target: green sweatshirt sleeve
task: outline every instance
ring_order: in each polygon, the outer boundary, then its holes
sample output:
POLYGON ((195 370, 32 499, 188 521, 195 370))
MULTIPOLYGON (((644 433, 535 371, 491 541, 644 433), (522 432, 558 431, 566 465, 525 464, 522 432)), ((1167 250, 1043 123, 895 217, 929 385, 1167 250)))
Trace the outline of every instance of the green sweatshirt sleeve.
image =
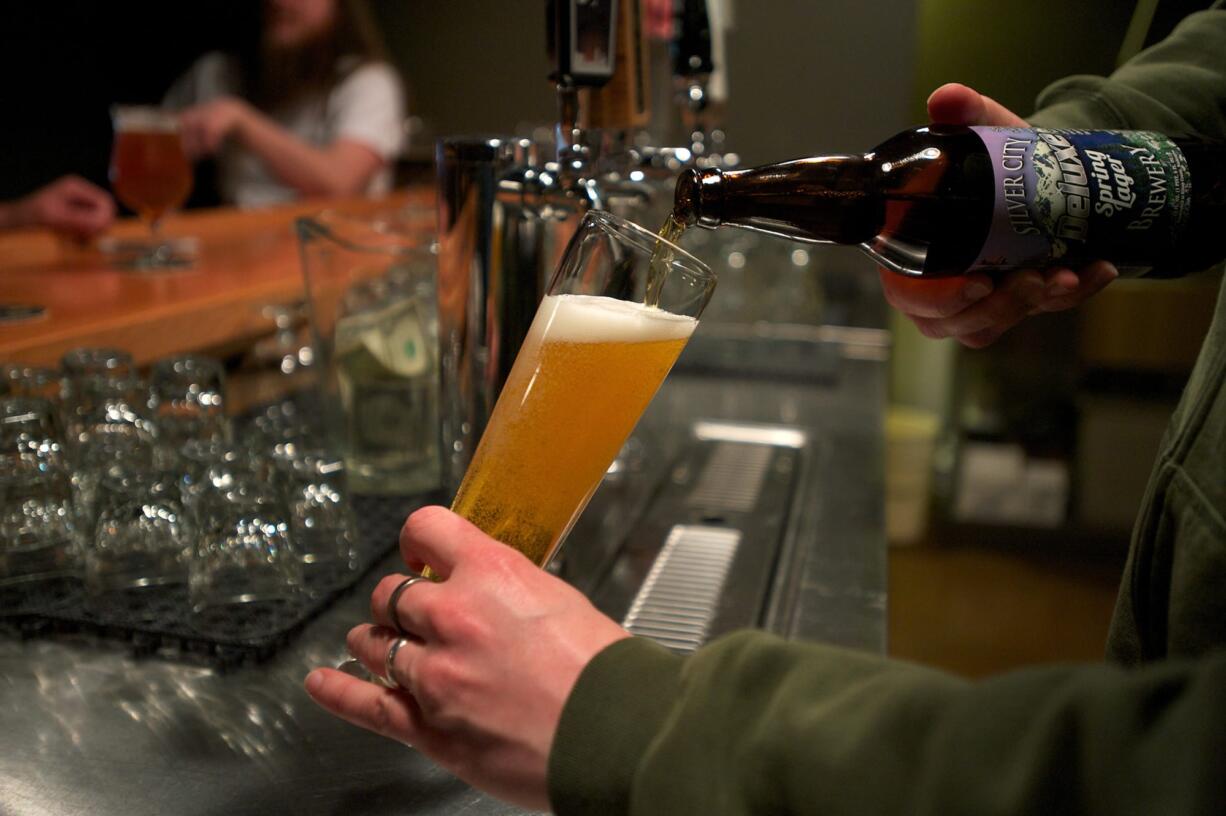
POLYGON ((587 666, 564 710, 550 761, 550 796, 557 814, 661 814, 819 814, 823 816, 913 814, 1226 814, 1226 653, 1134 670, 1103 666, 1074 666, 1021 671, 974 685, 909 664, 820 645, 791 643, 757 631, 733 634, 684 659, 637 637, 611 645, 587 666))
POLYGON ((1200 136, 1226 139, 1226 12, 1219 1, 1212 9, 1187 16, 1166 39, 1137 55, 1108 77, 1081 75, 1066 78, 1045 89, 1036 101, 1037 112, 1027 118, 1032 124, 1051 127, 1153 129, 1175 136, 1200 136))

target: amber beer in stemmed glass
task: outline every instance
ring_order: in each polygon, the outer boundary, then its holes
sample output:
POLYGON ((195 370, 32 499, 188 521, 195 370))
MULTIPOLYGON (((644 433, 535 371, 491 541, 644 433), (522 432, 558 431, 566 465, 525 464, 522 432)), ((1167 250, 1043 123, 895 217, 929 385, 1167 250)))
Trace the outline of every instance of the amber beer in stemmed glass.
POLYGON ((493 537, 517 549, 542 566, 553 556, 692 334, 715 285, 715 275, 702 262, 650 232, 604 211, 589 212, 572 238, 522 346, 451 508, 493 537))
POLYGON ((112 111, 114 138, 109 174, 113 189, 118 199, 150 224, 151 242, 135 260, 135 266, 146 267, 183 265, 184 259, 177 257, 169 243, 159 238, 158 228, 162 218, 185 201, 192 187, 192 169, 182 148, 177 117, 172 113, 149 107, 116 106, 112 111))

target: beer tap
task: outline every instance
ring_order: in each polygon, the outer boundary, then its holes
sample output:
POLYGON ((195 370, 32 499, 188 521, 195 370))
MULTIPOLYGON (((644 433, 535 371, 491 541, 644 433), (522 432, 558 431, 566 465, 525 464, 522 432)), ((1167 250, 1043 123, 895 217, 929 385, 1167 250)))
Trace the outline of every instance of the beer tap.
POLYGON ((737 161, 735 154, 722 154, 724 133, 711 122, 712 93, 711 78, 715 70, 713 58, 713 29, 706 0, 673 0, 673 34, 668 44, 675 103, 686 130, 685 143, 672 146, 658 146, 647 143, 635 147, 636 167, 648 178, 658 183, 673 183, 681 171, 690 168, 722 167, 737 161))
POLYGON ((439 314, 441 361, 441 416, 445 486, 457 487, 546 288, 559 248, 569 237, 569 231, 590 208, 611 209, 625 214, 625 205, 647 200, 647 191, 598 173, 599 134, 584 126, 583 103, 613 78, 618 42, 618 12, 631 4, 626 0, 550 0, 547 14, 550 48, 556 59, 554 79, 558 100, 556 147, 552 160, 543 160, 541 145, 529 138, 459 137, 444 139, 438 147, 439 221, 439 314))
MULTIPOLYGON (((500 179, 498 197, 503 205, 520 207, 538 217, 562 219, 594 209, 624 210, 645 203, 651 192, 640 184, 600 165, 602 145, 612 142, 610 129, 630 127, 633 113, 628 113, 621 95, 637 84, 625 78, 643 69, 621 58, 629 56, 621 37, 638 37, 637 0, 548 0, 547 11, 549 49, 556 66, 553 78, 558 102, 555 158, 550 162, 529 161, 512 169, 500 179), (616 90, 617 103, 596 95, 616 90), (600 130, 585 125, 585 121, 595 121, 600 130)), ((641 107, 644 122, 647 113, 642 102, 631 101, 629 107, 641 107)))
POLYGON ((702 164, 705 155, 710 152, 711 133, 707 120, 710 97, 708 84, 713 68, 710 18, 705 0, 675 0, 674 15, 676 34, 670 45, 673 74, 683 118, 690 130, 690 151, 697 163, 702 164))

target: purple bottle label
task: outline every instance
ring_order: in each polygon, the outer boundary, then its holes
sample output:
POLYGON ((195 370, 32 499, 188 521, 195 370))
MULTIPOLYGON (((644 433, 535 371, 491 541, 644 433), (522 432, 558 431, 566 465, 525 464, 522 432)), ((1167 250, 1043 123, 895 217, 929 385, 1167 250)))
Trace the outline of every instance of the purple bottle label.
POLYGON ((1165 135, 1143 131, 1056 130, 1037 128, 972 127, 985 144, 993 166, 996 204, 990 231, 971 270, 978 271, 1060 265, 1077 266, 1100 257, 1115 262, 1123 274, 1139 274, 1156 263, 1176 244, 1188 219, 1190 203, 1190 175, 1184 153, 1165 135))

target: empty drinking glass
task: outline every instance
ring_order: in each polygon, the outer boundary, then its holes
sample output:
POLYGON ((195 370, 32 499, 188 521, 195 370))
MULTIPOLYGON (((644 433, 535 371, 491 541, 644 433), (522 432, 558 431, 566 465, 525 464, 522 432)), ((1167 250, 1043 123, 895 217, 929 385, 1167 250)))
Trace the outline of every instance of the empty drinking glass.
POLYGON ((94 611, 131 620, 150 620, 164 616, 183 600, 183 589, 186 584, 192 532, 181 502, 178 483, 174 476, 117 463, 106 469, 98 485, 96 511, 84 556, 84 580, 87 605, 94 611))
POLYGON ((8 393, 14 396, 23 396, 47 399, 58 409, 61 399, 61 376, 59 371, 50 368, 17 364, 7 364, 3 366, 2 377, 8 393))
POLYGON ((0 609, 9 612, 51 609, 73 600, 80 588, 80 558, 81 544, 73 506, 71 485, 66 474, 59 469, 48 469, 29 459, 12 459, 0 473, 0 609))
POLYGON ((93 376, 120 376, 131 374, 134 369, 134 362, 131 354, 120 349, 100 347, 85 347, 74 349, 64 354, 61 360, 61 366, 66 381, 69 385, 76 380, 81 380, 93 376))
POLYGON ((261 478, 262 470, 258 461, 246 447, 232 445, 215 439, 195 439, 186 441, 180 449, 176 467, 180 475, 180 488, 185 507, 190 517, 197 522, 206 497, 215 495, 229 489, 241 480, 261 478))
POLYGON ((74 426, 69 433, 70 442, 79 447, 98 437, 117 435, 131 437, 150 445, 157 445, 159 435, 154 419, 153 398, 146 382, 135 376, 127 375, 118 377, 94 376, 78 382, 79 389, 73 417, 74 426))
POLYGON ((67 469, 57 415, 54 407, 48 400, 35 397, 7 397, 0 401, 0 456, 4 457, 4 467, 11 467, 9 460, 15 458, 33 461, 44 469, 67 469))
POLYGON ((227 435, 227 425, 224 410, 223 383, 223 369, 218 361, 203 356, 185 355, 160 360, 152 368, 152 392, 156 408, 156 419, 160 435, 165 442, 177 448, 190 439, 224 439, 227 435))
POLYGON ((303 564, 305 580, 312 591, 324 591, 344 581, 355 566, 355 525, 346 490, 346 477, 343 459, 320 451, 305 452, 283 449, 272 458, 276 480, 285 498, 290 515, 292 535, 303 564))
POLYGON ((88 533, 96 519, 100 484, 110 469, 117 467, 146 471, 152 470, 155 464, 155 451, 152 444, 134 435, 122 434, 97 434, 87 438, 78 451, 71 477, 75 493, 77 512, 82 528, 88 533))
POLYGON ((61 414, 69 452, 74 455, 88 413, 101 396, 97 392, 109 385, 109 381, 114 378, 127 379, 134 376, 135 366, 132 355, 119 349, 97 347, 72 349, 61 358, 61 368, 63 372, 61 414))
POLYGON ((237 479, 222 490, 204 495, 199 513, 200 522, 196 550, 189 569, 189 590, 193 627, 204 633, 220 639, 250 639, 270 635, 283 629, 297 615, 303 589, 302 560, 292 540, 289 513, 273 485, 249 477, 237 479))

